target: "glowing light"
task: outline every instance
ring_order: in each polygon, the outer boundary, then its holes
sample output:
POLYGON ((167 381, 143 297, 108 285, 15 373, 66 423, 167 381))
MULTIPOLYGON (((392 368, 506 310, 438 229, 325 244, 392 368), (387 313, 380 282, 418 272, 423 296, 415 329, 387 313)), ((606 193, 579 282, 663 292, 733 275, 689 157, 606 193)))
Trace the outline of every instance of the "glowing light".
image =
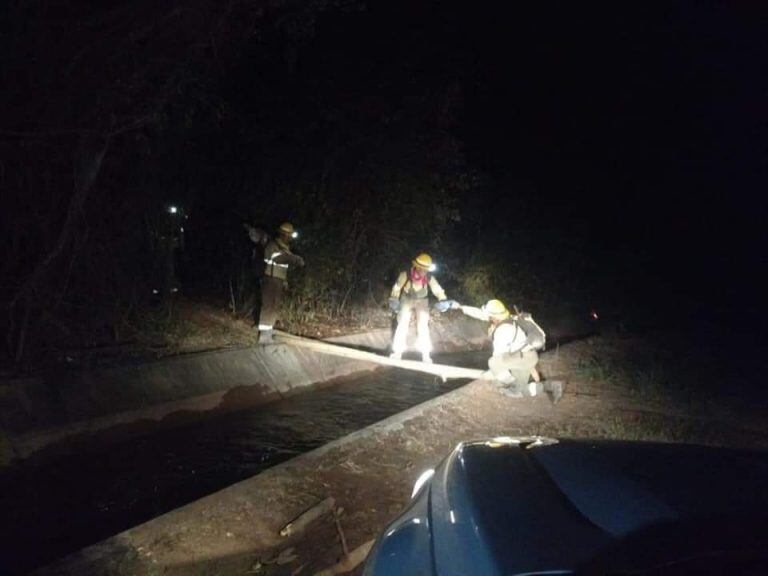
POLYGON ((178 208, 175 206, 172 205, 168 207, 168 212, 171 214, 175 214, 178 212, 178 208))
POLYGON ((291 238, 295 239, 298 238, 299 235, 298 232, 294 231, 291 235, 291 238))
POLYGON ((421 474, 414 484, 412 492, 411 498, 413 498, 418 494, 420 490, 431 478, 434 474, 434 469, 428 469, 421 474))
POLYGON ((429 266, 429 271, 431 272, 435 272, 437 270, 437 266, 434 264, 433 264, 429 266))
POLYGON ((412 520, 413 524, 421 524, 421 519, 419 518, 415 518, 412 520))
POLYGON ((449 511, 450 519, 450 520, 452 524, 456 524, 456 520, 454 511, 452 510, 449 511))
POLYGON ((590 317, 594 320, 598 320, 599 318, 598 313, 594 310, 593 309, 590 313, 590 317))

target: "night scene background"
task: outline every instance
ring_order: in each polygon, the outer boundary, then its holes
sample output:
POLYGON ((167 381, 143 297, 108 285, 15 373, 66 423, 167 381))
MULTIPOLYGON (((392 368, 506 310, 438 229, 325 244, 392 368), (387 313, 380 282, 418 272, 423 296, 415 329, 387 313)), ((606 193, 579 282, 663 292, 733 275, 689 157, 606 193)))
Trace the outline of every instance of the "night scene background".
POLYGON ((156 7, 141 4, 11 3, 5 9, 2 157, 4 243, 2 265, 6 355, 18 364, 61 346, 95 346, 131 339, 156 284, 169 206, 179 206, 185 236, 175 255, 180 296, 247 312, 251 248, 242 221, 271 230, 287 219, 303 231, 297 249, 311 264, 294 283, 290 300, 301 313, 343 318, 353 305, 380 306, 398 268, 421 250, 431 251, 441 266, 440 277, 452 293, 477 303, 493 295, 541 314, 560 306, 575 314, 593 306, 607 319, 658 329, 687 327, 697 335, 714 330, 708 322, 723 321, 727 334, 710 334, 730 342, 738 331, 754 328, 763 298, 759 283, 764 262, 766 203, 765 11, 750 3, 727 7, 714 3, 634 6, 550 4, 513 8, 502 2, 471 9, 461 2, 349 2, 197 3, 156 7))
POLYGON ((292 272, 280 325, 292 333, 324 337, 391 325, 386 301, 397 273, 419 252, 431 253, 449 298, 477 306, 494 297, 531 312, 551 336, 576 339, 597 333, 622 340, 624 357, 632 357, 635 341, 658 350, 656 391, 716 397, 725 392, 751 407, 765 405, 768 136, 768 10, 761 2, 539 3, 379 0, 193 0, 186 2, 7 1, 2 7, 0 120, 0 304, 2 379, 147 360, 179 353, 255 344, 254 309, 258 309, 259 263, 243 223, 272 232, 286 220, 301 232, 293 247, 308 265, 292 272))

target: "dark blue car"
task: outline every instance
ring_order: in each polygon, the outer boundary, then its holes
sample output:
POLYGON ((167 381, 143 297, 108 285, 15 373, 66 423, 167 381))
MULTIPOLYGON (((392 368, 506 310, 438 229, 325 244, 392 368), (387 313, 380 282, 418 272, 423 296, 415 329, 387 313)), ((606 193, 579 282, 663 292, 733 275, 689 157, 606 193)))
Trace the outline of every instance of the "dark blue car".
POLYGON ((418 479, 410 507, 386 529, 370 553, 364 573, 368 576, 423 575, 442 576, 560 574, 582 573, 597 574, 768 574, 768 453, 685 445, 626 442, 557 441, 545 438, 503 438, 461 444, 433 471, 428 471, 418 479))

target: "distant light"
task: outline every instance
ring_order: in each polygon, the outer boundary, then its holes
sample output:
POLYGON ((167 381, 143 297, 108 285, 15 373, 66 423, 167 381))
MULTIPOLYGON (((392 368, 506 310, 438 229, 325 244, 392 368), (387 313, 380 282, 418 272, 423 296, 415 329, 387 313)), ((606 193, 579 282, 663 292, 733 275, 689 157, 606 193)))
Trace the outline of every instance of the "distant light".
POLYGON ((434 474, 434 469, 428 469, 421 474, 414 484, 412 492, 411 498, 413 498, 418 494, 420 490, 424 485, 434 474))
POLYGON ((599 318, 598 313, 594 310, 593 309, 590 313, 590 317, 594 320, 598 320, 599 318))
POLYGON ((171 214, 175 214, 178 212, 178 208, 177 207, 172 205, 173 206, 169 206, 168 211, 171 214))

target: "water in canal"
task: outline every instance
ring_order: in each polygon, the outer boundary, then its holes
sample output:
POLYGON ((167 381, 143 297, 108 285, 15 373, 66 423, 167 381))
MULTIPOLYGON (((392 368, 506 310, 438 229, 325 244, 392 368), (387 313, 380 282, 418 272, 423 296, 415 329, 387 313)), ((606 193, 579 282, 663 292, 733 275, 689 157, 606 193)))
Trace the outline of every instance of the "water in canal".
MULTIPOLYGON (((24 463, 0 475, 0 570, 0 574, 20 574, 246 478, 276 464, 467 383, 458 379, 444 383, 432 376, 396 369, 383 369, 349 378, 333 385, 251 409, 226 414, 182 427, 103 446, 93 445, 77 453, 24 463)), ((482 368, 488 353, 464 353, 437 357, 441 363, 482 368)))

